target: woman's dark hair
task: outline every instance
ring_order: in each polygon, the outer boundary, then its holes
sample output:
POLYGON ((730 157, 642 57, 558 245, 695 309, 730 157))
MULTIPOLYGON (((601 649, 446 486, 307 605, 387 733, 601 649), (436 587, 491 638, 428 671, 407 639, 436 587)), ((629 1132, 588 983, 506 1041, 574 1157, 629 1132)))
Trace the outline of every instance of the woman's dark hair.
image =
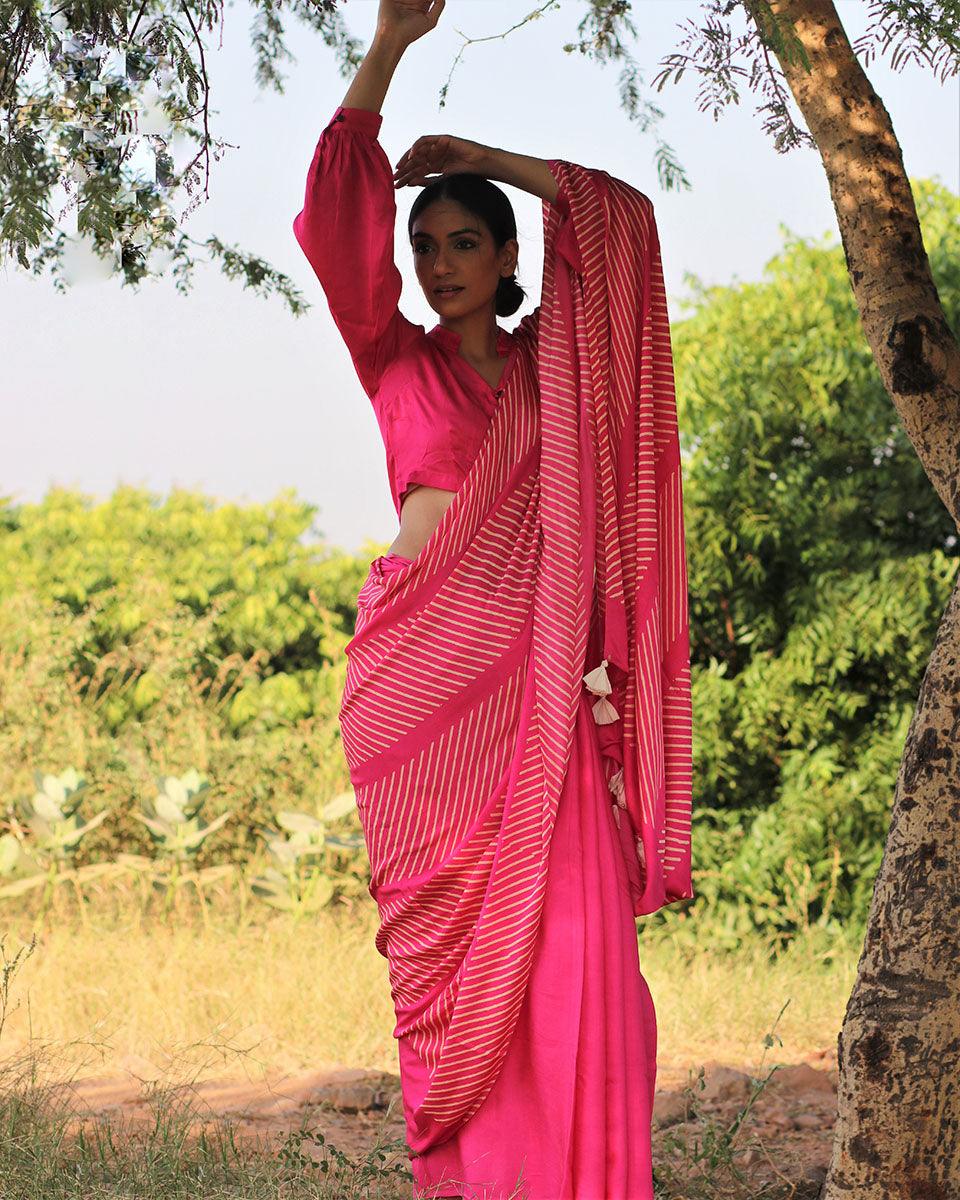
MULTIPOLYGON (((515 215, 511 204, 505 193, 491 181, 480 175, 472 173, 454 173, 435 180, 424 186, 415 199, 408 218, 408 240, 412 240, 413 225, 418 215, 432 203, 439 200, 450 200, 459 204, 484 222, 490 231, 497 248, 502 248, 508 240, 517 236, 515 215)), ((495 297, 495 311, 497 316, 505 317, 515 314, 525 299, 525 290, 519 285, 515 272, 509 277, 501 277, 495 297)))

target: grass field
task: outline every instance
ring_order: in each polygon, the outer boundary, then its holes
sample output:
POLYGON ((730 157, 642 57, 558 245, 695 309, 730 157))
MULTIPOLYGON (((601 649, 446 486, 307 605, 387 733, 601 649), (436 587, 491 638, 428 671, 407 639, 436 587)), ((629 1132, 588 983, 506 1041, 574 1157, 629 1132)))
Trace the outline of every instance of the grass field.
MULTIPOLYGON (((155 1066, 159 1077, 178 1080, 260 1075, 276 1067, 292 1072, 336 1065, 398 1072, 386 964, 373 947, 376 909, 362 904, 350 912, 328 912, 297 922, 285 915, 242 921, 233 913, 163 923, 117 907, 107 918, 61 912, 38 931, 35 946, 12 961, 34 932, 27 917, 7 925, 4 937, 6 1004, 0 1039, 0 1115, 5 1127, 0 1174, 16 1191, 3 1190, 4 1200, 64 1197, 335 1197, 339 1200, 410 1197, 405 1155, 373 1145, 361 1161, 315 1143, 305 1156, 294 1134, 283 1149, 268 1155, 234 1143, 228 1126, 195 1145, 184 1136, 188 1114, 159 1110, 152 1136, 112 1136, 108 1127, 79 1142, 65 1137, 63 1119, 37 1102, 46 1086, 60 1079, 105 1073, 132 1059, 155 1066)), ((758 1068, 761 1061, 791 1063, 815 1049, 834 1045, 855 973, 857 948, 807 940, 772 959, 760 942, 731 955, 712 954, 706 929, 701 950, 681 952, 668 937, 645 941, 642 920, 639 925, 641 965, 657 1004, 660 1066, 698 1065, 708 1059, 758 1068), (775 1025, 777 1038, 772 1051, 763 1040, 775 1025)))

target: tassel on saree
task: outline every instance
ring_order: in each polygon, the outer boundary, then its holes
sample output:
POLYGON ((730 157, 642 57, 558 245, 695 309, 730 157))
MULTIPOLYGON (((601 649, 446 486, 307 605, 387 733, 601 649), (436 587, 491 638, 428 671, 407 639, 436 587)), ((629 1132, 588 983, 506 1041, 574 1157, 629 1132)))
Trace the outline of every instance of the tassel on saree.
POLYGON ((609 701, 604 698, 599 698, 592 707, 595 722, 598 724, 608 724, 613 722, 619 720, 619 715, 614 706, 609 701))
POLYGON ((606 670, 609 661, 604 657, 600 665, 589 672, 582 677, 589 691, 598 696, 607 696, 613 691, 606 670))
POLYGON ((608 724, 620 719, 614 705, 605 698, 613 692, 606 670, 609 661, 604 657, 599 666, 593 669, 582 677, 588 691, 600 698, 592 706, 595 723, 600 724, 608 724))

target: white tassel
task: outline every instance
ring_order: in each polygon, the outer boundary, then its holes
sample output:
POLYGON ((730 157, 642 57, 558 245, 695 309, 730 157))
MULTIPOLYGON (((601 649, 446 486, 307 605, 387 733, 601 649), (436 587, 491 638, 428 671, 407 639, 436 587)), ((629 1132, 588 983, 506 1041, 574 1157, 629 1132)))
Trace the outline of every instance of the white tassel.
POLYGON ((610 790, 615 796, 617 805, 621 808, 626 808, 625 789, 623 775, 623 769, 621 766, 608 782, 608 786, 610 790))
POLYGON ((599 666, 593 669, 582 677, 589 691, 597 696, 607 696, 613 691, 605 668, 608 664, 608 660, 604 658, 599 666))
POLYGON ((615 721, 619 720, 619 715, 613 705, 607 700, 602 697, 596 701, 592 707, 595 722, 602 725, 611 723, 615 721))

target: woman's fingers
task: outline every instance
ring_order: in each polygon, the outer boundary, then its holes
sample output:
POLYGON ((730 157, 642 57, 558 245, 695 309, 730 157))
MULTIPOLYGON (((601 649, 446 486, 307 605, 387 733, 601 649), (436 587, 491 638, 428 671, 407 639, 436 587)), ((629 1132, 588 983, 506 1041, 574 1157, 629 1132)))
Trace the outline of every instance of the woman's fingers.
POLYGON ((424 186, 430 181, 427 177, 431 169, 413 166, 397 172, 394 179, 395 187, 412 186, 424 186))
POLYGON ((427 166, 432 162, 443 158, 435 153, 436 148, 432 143, 435 139, 421 137, 401 156, 396 165, 395 176, 403 172, 409 172, 427 166))
POLYGON ((401 173, 395 178, 394 183, 395 188, 400 188, 406 186, 425 186, 433 181, 442 177, 443 172, 438 172, 430 174, 424 171, 418 170, 401 173))
POLYGON ((444 6, 443 0, 380 0, 378 19, 378 27, 398 31, 404 38, 407 46, 435 27, 444 6))
POLYGON ((418 138, 415 141, 405 153, 405 155, 414 156, 428 149, 437 142, 442 135, 423 135, 418 138))
POLYGON ((446 134, 443 135, 421 135, 398 159, 393 173, 396 187, 414 184, 424 185, 439 175, 454 173, 459 171, 470 172, 479 170, 478 160, 473 151, 476 145, 446 134))

